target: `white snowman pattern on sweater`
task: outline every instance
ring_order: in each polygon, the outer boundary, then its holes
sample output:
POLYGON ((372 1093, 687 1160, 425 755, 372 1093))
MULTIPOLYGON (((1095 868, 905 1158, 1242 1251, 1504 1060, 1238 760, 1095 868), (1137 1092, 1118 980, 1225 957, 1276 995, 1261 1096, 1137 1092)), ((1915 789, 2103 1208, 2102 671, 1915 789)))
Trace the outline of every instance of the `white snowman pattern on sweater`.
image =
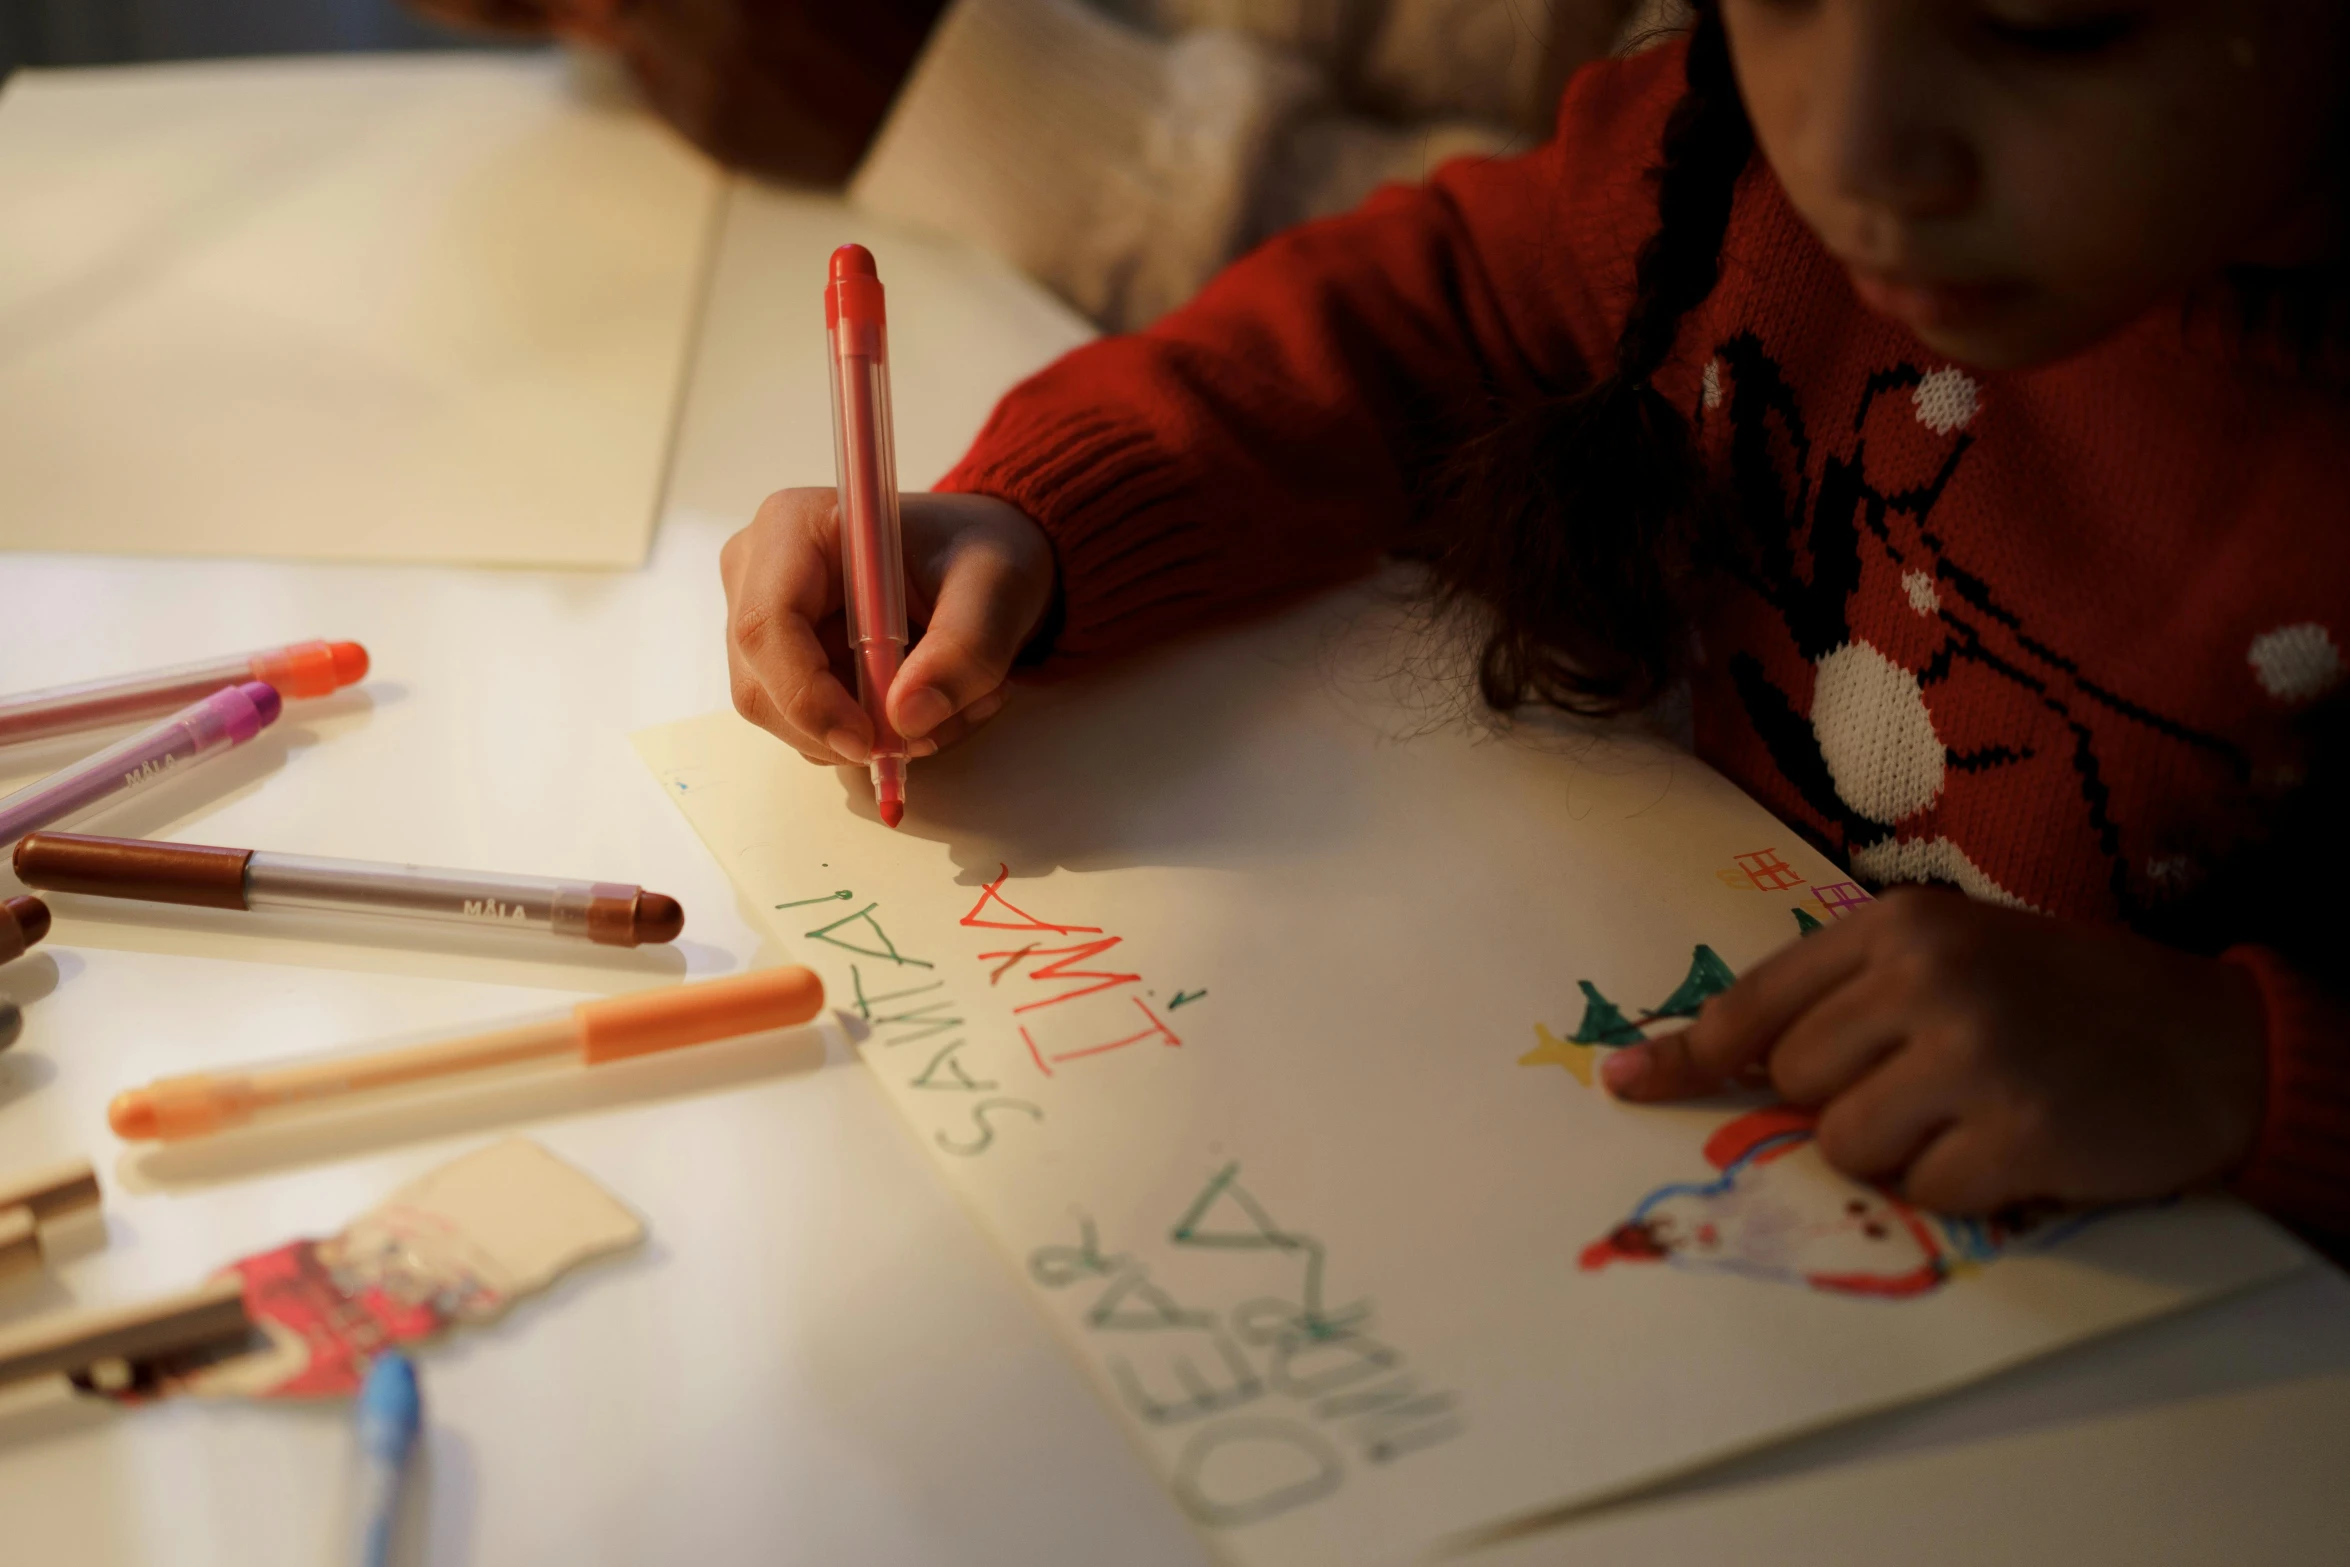
MULTIPOLYGON (((1806 797, 1845 827, 1848 867, 1871 884, 1942 883, 1984 900, 2030 910, 2037 905, 2001 882, 1936 821, 1955 772, 1995 767, 2026 758, 2030 751, 1954 754, 1928 700, 1928 685, 1950 667, 1946 650, 1922 671, 1849 628, 1831 645, 1808 648, 1813 684, 1807 712, 1785 714, 1809 732, 1800 737, 1824 771, 1806 797), (1833 800, 1817 799, 1824 782, 1833 800)), ((2101 702, 2137 721, 2166 725, 2159 713, 2099 686, 2068 659, 2024 635, 2019 622, 1988 599, 1989 587, 1950 564, 1926 524, 1941 487, 1957 470, 1985 396, 1979 382, 1954 366, 1921 373, 1903 368, 1872 379, 1870 398, 1906 385, 1913 422, 1937 438, 1958 437, 1932 489, 1889 498, 1862 487, 1878 532, 1852 528, 1854 550, 1878 549, 1898 567, 1893 589, 1905 614, 1980 640, 1965 619, 2007 625, 2014 638, 2054 670, 2004 660, 2006 676, 2023 686, 2071 681, 2065 693, 2086 709, 2101 702), (1902 541, 1884 529, 1884 516, 1911 510, 1916 535, 1902 541), (1955 579, 1968 595, 1954 604, 1948 585, 1955 579)), ((2280 626, 2253 639, 2245 655, 2250 681, 2267 699, 2289 708, 2313 703, 2339 686, 2345 671, 2340 649, 2327 625, 2307 622, 2280 626)), ((1740 334, 1706 363, 1700 384, 1700 419, 1721 408, 1750 377, 1783 391, 1753 334, 1740 334)), ((1811 516, 1790 518, 1815 553, 1828 522, 1827 475, 1813 497, 1808 473, 1791 510, 1812 506, 1811 516)), ((2135 869, 2147 884, 2185 883, 2196 871, 2183 857, 2149 856, 2135 869)), ((1799 789, 1805 757, 1789 766, 1793 724, 1782 723, 1775 738, 1759 712, 1756 724, 1799 789)), ((2075 722, 2087 760, 2083 791, 2092 817, 2103 811, 2087 725, 2075 722)), ((1819 612, 1818 582, 1778 583, 1785 597, 1813 597, 1802 609, 1819 612)), ((2207 751, 2229 749, 2224 741, 2167 725, 2207 751)), ((1792 398, 1783 398, 1770 413, 1787 420, 1792 398)), ((2107 821, 2099 824, 2109 847, 2119 835, 2107 821)), ((1857 591, 1865 573, 1855 566, 1848 581, 1857 591)), ((1801 644, 1804 628, 1781 606, 1801 644)), ((1814 579, 1829 572, 1814 553, 1814 579)), ((1744 683, 1752 711, 1756 678, 1744 683)), ((1856 446, 1848 469, 1862 461, 1856 446)))

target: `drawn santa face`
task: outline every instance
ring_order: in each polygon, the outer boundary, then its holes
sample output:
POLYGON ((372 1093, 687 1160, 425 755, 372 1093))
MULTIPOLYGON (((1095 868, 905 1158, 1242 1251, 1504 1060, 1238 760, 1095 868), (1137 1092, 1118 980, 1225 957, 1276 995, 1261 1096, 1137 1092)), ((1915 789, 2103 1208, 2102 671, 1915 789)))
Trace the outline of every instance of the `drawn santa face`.
POLYGON ((1931 1292, 1948 1276, 1943 1250, 1927 1220, 1896 1200, 1833 1174, 1817 1152, 1809 1118, 1786 1110, 1757 1111, 1730 1123, 1709 1142, 1706 1152, 1721 1174, 1710 1182, 1669 1185, 1652 1193, 1611 1233, 1585 1250, 1581 1265, 1593 1270, 1615 1262, 1667 1262, 1681 1267, 1736 1273, 1843 1294, 1900 1298, 1931 1292))

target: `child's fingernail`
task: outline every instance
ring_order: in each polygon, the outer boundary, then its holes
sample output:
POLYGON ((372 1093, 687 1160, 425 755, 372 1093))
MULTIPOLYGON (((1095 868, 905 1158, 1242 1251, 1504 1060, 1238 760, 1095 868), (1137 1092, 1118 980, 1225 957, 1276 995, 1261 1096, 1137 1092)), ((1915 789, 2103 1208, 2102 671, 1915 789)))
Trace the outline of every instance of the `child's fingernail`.
POLYGON ((826 737, 827 744, 839 755, 851 762, 862 765, 870 761, 870 753, 866 742, 853 731, 844 726, 830 732, 826 737))
POLYGON ((1619 1050, 1605 1059, 1600 1068, 1603 1084, 1610 1093, 1620 1095, 1635 1089, 1649 1076, 1651 1064, 1650 1054, 1644 1046, 1630 1046, 1619 1050))
POLYGON ((977 700, 966 710, 965 717, 968 722, 975 725, 987 721, 1002 709, 1008 699, 1008 692, 1000 689, 977 700))
POLYGON ((928 757, 936 753, 938 749, 938 743, 933 739, 925 737, 908 742, 908 753, 910 757, 917 759, 928 757))
POLYGON ((924 687, 910 694, 898 707, 898 721, 900 732, 910 738, 925 735, 952 714, 952 705, 945 694, 932 687, 924 687))

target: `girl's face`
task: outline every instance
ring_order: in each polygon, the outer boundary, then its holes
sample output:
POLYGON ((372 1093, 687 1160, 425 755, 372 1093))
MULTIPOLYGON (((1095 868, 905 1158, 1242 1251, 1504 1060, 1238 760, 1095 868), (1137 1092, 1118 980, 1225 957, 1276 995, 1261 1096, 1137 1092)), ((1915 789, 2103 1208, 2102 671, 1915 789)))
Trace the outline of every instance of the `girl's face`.
POLYGON ((2340 0, 1720 0, 1738 77, 1761 147, 1798 211, 1845 266, 1861 299, 1949 357, 1991 370, 2043 363, 2087 346, 2233 263, 2293 265, 2339 256, 2350 5, 2340 0))

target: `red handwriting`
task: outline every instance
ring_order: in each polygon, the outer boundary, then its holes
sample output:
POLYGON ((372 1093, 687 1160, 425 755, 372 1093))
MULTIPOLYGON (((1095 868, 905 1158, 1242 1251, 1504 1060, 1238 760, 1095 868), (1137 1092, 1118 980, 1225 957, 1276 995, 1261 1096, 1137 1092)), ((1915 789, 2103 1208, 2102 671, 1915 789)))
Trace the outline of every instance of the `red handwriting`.
POLYGON ((1056 946, 1034 941, 1016 950, 1009 948, 978 954, 980 962, 998 965, 990 976, 995 985, 1027 963, 1023 978, 1059 989, 1013 1006, 1015 1017, 1058 1007, 1051 1019, 1018 1025, 1036 1068, 1051 1077, 1055 1064, 1106 1054, 1155 1039, 1171 1049, 1183 1043, 1141 996, 1129 993, 1119 999, 1137 1009, 1147 1026, 1135 1031, 1135 1017, 1121 1005, 1070 1007, 1066 1005, 1142 984, 1140 973, 1082 967, 1121 945, 1124 938, 1096 927, 1056 924, 1033 915, 1011 903, 1002 893, 1010 872, 1006 866, 959 923, 968 928, 1100 938, 1056 946))
POLYGON ((1122 937, 1109 936, 1101 940, 1058 949, 1033 945, 1019 953, 993 952, 980 954, 981 960, 1009 959, 1008 968, 1027 956, 1057 956, 1059 960, 1032 968, 1027 977, 1032 980, 1091 980, 1097 982, 1014 1007, 1015 1015, 1059 1004, 1103 991, 1141 982, 1139 974, 1076 969, 1070 966, 1120 945, 1122 937))
MULTIPOLYGON (((1139 1032, 1126 1037, 1077 1049, 1060 1051, 1049 1056, 1049 1062, 1059 1063, 1108 1053, 1157 1037, 1168 1047, 1180 1047, 1182 1042, 1140 997, 1129 997, 1150 1025, 1139 1032)), ((1048 1076, 1053 1075, 1048 1059, 1028 1027, 1023 1023, 1020 1032, 1036 1065, 1048 1076)))
POLYGON ((1102 934, 1100 927, 1062 926, 1041 921, 1014 906, 1001 896, 1001 890, 1008 877, 1008 866, 999 865, 999 878, 982 890, 981 897, 970 912, 959 923, 966 927, 1021 931, 1034 931, 1055 934, 1102 934), (1016 917, 1014 922, 981 918, 982 913, 992 907, 1016 917))

